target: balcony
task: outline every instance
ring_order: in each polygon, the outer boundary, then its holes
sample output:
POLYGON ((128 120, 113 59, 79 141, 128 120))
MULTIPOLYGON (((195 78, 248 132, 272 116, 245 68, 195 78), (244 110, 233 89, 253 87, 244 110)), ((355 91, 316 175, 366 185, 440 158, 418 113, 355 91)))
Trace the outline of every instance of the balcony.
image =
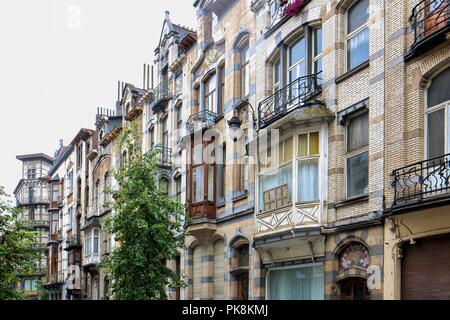
POLYGON ((54 233, 50 235, 50 239, 49 240, 48 245, 55 244, 59 243, 63 241, 62 232, 62 230, 58 230, 57 233, 54 233))
POLYGON ((143 106, 141 105, 133 105, 130 110, 129 109, 127 113, 125 116, 125 120, 130 121, 131 121, 141 114, 142 114, 143 110, 143 106))
POLYGON ((153 97, 151 102, 152 104, 152 109, 154 113, 164 110, 167 105, 168 99, 169 101, 172 97, 171 89, 169 80, 165 80, 160 83, 154 90, 154 92, 153 97))
POLYGON ((65 251, 69 251, 77 249, 81 249, 82 246, 81 243, 80 237, 76 235, 70 235, 66 241, 66 244, 64 248, 65 251))
POLYGON ((48 220, 44 220, 40 219, 41 220, 28 220, 23 223, 28 227, 33 229, 36 228, 49 228, 49 222, 48 220))
MULTIPOLYGON (((285 22, 291 17, 301 11, 305 5, 309 2, 308 0, 304 1, 292 0, 270 0, 269 3, 269 11, 270 21, 267 27, 267 35, 271 33, 285 22)), ((256 0, 253 5, 257 5, 256 0)))
POLYGON ((301 77, 276 92, 261 102, 258 108, 258 127, 261 129, 297 109, 305 109, 314 105, 324 106, 324 104, 316 99, 321 94, 321 80, 319 77, 320 74, 315 74, 301 77))
POLYGON ((51 274, 47 276, 47 281, 46 286, 58 284, 60 284, 64 283, 65 279, 64 281, 63 273, 57 273, 55 274, 51 274))
POLYGON ((394 201, 392 207, 393 210, 412 207, 429 203, 435 203, 450 200, 450 153, 443 156, 419 162, 413 164, 393 171, 392 175, 393 179, 392 185, 395 191, 394 201))
POLYGON ((155 153, 157 153, 156 157, 157 161, 157 164, 162 167, 171 167, 172 163, 172 149, 164 146, 165 145, 155 145, 150 151, 150 152, 155 153))
POLYGON ((190 116, 186 123, 186 128, 189 133, 192 134, 197 131, 203 130, 204 129, 208 129, 213 127, 215 123, 215 121, 218 115, 215 113, 211 111, 207 110, 203 110, 190 116))
POLYGON ((94 265, 99 264, 101 261, 100 255, 97 253, 91 253, 91 254, 83 256, 83 264, 82 262, 83 267, 93 266, 94 265))
POLYGON ((443 42, 446 42, 446 35, 450 30, 450 0, 423 0, 413 8, 410 19, 411 28, 413 32, 413 38, 414 42, 405 58, 408 60, 418 56, 443 42))
POLYGON ((49 203, 49 201, 44 199, 40 197, 35 197, 31 199, 24 199, 20 200, 18 199, 16 204, 17 204, 18 207, 28 206, 39 205, 48 205, 49 203))

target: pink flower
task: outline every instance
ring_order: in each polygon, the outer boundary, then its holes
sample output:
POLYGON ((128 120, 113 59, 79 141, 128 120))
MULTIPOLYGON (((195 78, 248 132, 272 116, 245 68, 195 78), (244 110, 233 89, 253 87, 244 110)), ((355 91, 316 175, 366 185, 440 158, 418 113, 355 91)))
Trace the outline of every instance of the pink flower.
POLYGON ((284 9, 284 14, 289 16, 292 17, 296 15, 302 10, 305 5, 305 1, 303 0, 294 0, 291 4, 284 9))

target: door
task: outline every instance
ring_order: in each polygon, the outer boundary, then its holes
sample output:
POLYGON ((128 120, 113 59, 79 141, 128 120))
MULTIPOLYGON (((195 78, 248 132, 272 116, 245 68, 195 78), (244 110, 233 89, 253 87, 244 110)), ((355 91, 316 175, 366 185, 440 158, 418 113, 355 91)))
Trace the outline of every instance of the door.
POLYGON ((238 300, 248 300, 249 279, 248 274, 248 273, 244 273, 238 277, 238 300))
POLYGON ((403 252, 401 281, 401 295, 402 299, 409 300, 428 299, 435 300, 450 300, 450 294, 450 235, 447 235, 417 239, 415 244, 404 243, 402 248, 403 252))
POLYGON ((367 280, 363 278, 352 277, 342 281, 340 285, 341 293, 341 300, 369 300, 369 294, 367 286, 367 280))

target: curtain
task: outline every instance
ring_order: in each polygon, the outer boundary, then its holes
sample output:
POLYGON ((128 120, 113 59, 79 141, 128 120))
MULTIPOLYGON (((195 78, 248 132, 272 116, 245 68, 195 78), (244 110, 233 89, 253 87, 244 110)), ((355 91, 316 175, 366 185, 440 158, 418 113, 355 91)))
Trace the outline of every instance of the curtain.
POLYGON ((319 199, 318 190, 318 159, 310 159, 308 160, 300 160, 298 163, 298 201, 303 202, 314 201, 319 199))
POLYGON ((348 143, 347 150, 349 151, 357 149, 368 145, 368 112, 364 113, 350 120, 350 123, 348 127, 348 138, 347 145, 348 143))
POLYGON ((302 267, 289 269, 271 270, 269 276, 268 283, 269 281, 269 300, 324 300, 324 280, 323 265, 314 266, 302 267))

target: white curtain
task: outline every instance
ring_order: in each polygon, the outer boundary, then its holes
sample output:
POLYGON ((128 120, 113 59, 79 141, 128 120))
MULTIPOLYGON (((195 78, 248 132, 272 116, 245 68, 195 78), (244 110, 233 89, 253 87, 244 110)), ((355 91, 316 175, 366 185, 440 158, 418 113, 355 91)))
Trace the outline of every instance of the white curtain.
POLYGON ((318 190, 318 159, 310 159, 308 160, 302 160, 298 162, 298 201, 303 202, 314 201, 319 199, 318 190))
POLYGON ((324 280, 323 265, 318 265, 316 266, 312 266, 287 269, 271 270, 269 276, 269 300, 324 300, 324 280))

